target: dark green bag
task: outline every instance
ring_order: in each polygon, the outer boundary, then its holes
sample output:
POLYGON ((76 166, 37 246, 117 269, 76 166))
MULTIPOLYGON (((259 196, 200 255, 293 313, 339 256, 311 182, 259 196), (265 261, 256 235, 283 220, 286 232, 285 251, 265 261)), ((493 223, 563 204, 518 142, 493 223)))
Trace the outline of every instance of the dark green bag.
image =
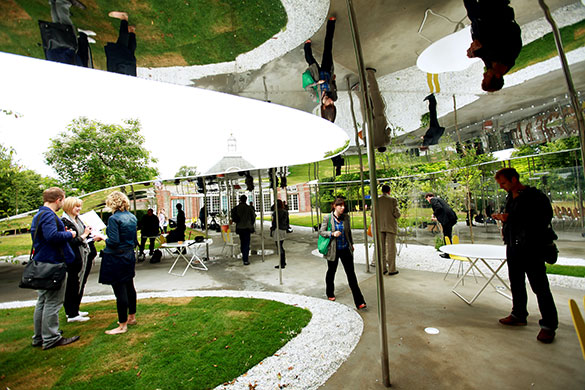
MULTIPOLYGON (((320 254, 326 255, 328 252, 331 239, 330 237, 324 237, 320 235, 319 234, 318 241, 318 250, 320 254)), ((331 217, 330 217, 328 222, 328 226, 327 231, 331 231, 331 217)))

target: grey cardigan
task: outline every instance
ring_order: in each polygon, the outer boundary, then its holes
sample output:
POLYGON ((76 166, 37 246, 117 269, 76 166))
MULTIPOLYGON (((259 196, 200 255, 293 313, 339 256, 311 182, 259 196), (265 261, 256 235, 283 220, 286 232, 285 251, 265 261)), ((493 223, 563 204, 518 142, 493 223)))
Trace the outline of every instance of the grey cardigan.
MULTIPOLYGON (((331 214, 324 215, 322 223, 319 232, 320 235, 324 237, 331 237, 328 253, 323 257, 329 261, 334 261, 336 256, 336 237, 332 237, 332 231, 328 231, 328 225, 329 221, 333 219, 333 212, 329 213, 331 214)), ((353 241, 350 224, 350 218, 348 214, 343 214, 341 219, 344 225, 344 230, 346 239, 349 244, 349 249, 353 255, 353 241)), ((334 223, 332 220, 331 228, 333 231, 334 227, 334 223)))

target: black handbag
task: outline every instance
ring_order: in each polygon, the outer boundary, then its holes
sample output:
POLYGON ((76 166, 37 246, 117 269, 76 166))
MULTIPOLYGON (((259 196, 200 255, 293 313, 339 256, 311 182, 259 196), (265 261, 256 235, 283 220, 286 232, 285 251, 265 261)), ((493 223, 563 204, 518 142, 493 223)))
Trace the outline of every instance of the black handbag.
MULTIPOLYGON (((65 263, 63 262, 55 264, 35 261, 33 253, 34 245, 39 228, 38 225, 33 238, 33 244, 28 262, 25 267, 19 286, 21 288, 25 288, 39 290, 57 290, 61 288, 62 283, 65 278, 67 268, 65 263)), ((60 247, 61 257, 64 258, 63 250, 60 247)), ((58 218, 55 214, 56 222, 58 226, 58 218)), ((46 211, 42 211, 38 218, 45 212, 46 211)))

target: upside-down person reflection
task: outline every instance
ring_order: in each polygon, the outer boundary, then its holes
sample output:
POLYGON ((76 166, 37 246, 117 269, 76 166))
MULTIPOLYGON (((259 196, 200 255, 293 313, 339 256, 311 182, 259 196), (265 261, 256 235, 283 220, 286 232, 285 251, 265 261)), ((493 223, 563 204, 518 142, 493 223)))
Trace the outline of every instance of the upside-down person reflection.
POLYGON ((464 4, 467 10, 468 17, 471 22, 471 33, 473 41, 466 55, 471 58, 482 58, 486 68, 483 76, 482 89, 488 92, 494 92, 500 90, 504 84, 503 76, 513 67, 522 47, 521 30, 515 20, 514 11, 510 6, 509 0, 464 0, 464 4))

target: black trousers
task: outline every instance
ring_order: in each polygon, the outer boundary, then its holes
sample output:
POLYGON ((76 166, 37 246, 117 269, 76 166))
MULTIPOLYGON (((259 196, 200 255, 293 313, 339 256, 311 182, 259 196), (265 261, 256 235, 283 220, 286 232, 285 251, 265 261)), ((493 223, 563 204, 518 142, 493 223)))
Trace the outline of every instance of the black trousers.
POLYGON ((285 267, 286 265, 286 261, 284 245, 284 240, 280 240, 282 241, 279 241, 280 249, 280 263, 281 267, 285 267))
POLYGON ((116 43, 126 47, 130 50, 132 54, 134 54, 137 46, 135 33, 128 33, 128 21, 124 20, 121 20, 120 25, 119 31, 119 35, 116 43))
POLYGON ((82 265, 75 262, 67 265, 67 276, 65 293, 63 305, 66 313, 67 317, 75 317, 79 315, 79 308, 81 297, 79 293, 80 289, 80 279, 79 274, 82 265))
POLYGON ((527 302, 526 277, 528 278, 532 290, 536 295, 539 308, 542 317, 539 323, 541 327, 553 330, 556 330, 558 326, 558 316, 553 296, 552 295, 546 273, 546 267, 544 261, 539 258, 537 248, 532 248, 528 249, 512 245, 507 245, 507 262, 512 293, 513 301, 512 315, 523 322, 528 317, 527 302))
POLYGON ((326 35, 324 45, 324 50, 321 65, 318 64, 313 56, 312 52, 311 43, 305 43, 304 47, 304 51, 306 62, 310 65, 316 62, 319 70, 326 71, 333 75, 333 62, 332 51, 333 39, 335 27, 335 20, 328 20, 326 28, 326 35))
POLYGON ((128 321, 128 314, 136 314, 136 291, 133 283, 133 279, 130 279, 129 281, 122 283, 111 284, 116 298, 116 303, 118 316, 118 320, 120 323, 124 323, 128 321))
POLYGON ((334 290, 334 284, 335 276, 339 260, 341 260, 343 266, 347 277, 348 283, 353 295, 354 302, 357 307, 365 302, 364 298, 359 287, 356 274, 354 269, 353 256, 349 248, 336 251, 336 256, 334 261, 327 261, 328 269, 326 275, 326 294, 328 298, 335 297, 334 290))
POLYGON ((443 234, 444 237, 449 237, 449 238, 452 244, 453 243, 452 238, 452 230, 454 225, 452 224, 442 224, 443 234))
MULTIPOLYGON (((154 250, 155 246, 155 239, 156 238, 153 237, 149 238, 149 253, 152 254, 154 250)), ((145 245, 147 240, 147 236, 141 236, 140 251, 141 255, 144 251, 145 245)))
POLYGON ((251 230, 247 229, 237 229, 237 234, 239 235, 240 241, 240 247, 242 255, 242 259, 244 263, 249 261, 249 256, 251 236, 251 230))

